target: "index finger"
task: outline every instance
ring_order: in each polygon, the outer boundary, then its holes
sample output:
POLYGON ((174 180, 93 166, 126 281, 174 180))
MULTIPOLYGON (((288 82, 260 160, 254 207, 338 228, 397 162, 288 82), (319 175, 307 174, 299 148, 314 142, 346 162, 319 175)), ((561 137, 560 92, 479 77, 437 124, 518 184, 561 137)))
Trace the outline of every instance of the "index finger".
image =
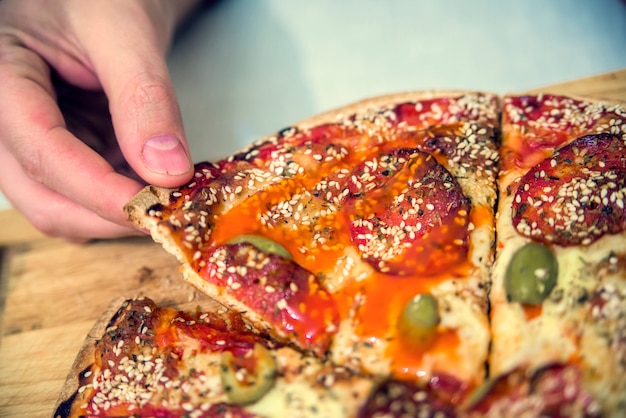
POLYGON ((1 139, 29 177, 98 214, 104 218, 120 224, 128 224, 122 210, 124 204, 143 186, 135 181, 119 174, 99 155, 66 130, 63 117, 51 92, 53 91, 45 65, 37 55, 19 45, 13 45, 11 59, 0 61, 0 107, 4 110, 0 113, 1 139))

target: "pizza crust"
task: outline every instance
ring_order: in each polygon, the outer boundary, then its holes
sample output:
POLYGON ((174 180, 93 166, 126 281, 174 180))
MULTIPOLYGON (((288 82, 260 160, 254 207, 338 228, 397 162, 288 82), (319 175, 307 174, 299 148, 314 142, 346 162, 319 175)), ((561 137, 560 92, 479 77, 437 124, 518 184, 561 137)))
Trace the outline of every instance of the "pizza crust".
POLYGON ((97 342, 115 319, 117 313, 118 313, 127 299, 121 297, 112 300, 96 321, 84 340, 73 363, 62 387, 54 408, 55 412, 54 414, 55 418, 72 416, 72 408, 82 403, 77 392, 81 385, 80 378, 84 372, 94 364, 95 347, 97 342))
MULTIPOLYGON (((305 129, 325 123, 335 122, 342 117, 358 113, 367 110, 378 108, 387 108, 399 103, 417 101, 447 97, 453 97, 476 93, 476 91, 466 90, 425 90, 421 91, 414 91, 395 93, 367 98, 330 110, 302 120, 290 126, 305 129)), ((484 92, 480 92, 482 94, 491 95, 496 93, 484 92)))
POLYGON ((146 186, 125 205, 124 209, 130 222, 149 233, 156 242, 162 244, 167 251, 174 255, 182 262, 185 258, 179 247, 170 239, 169 235, 160 228, 158 223, 153 217, 146 216, 148 209, 156 205, 166 205, 169 203, 170 193, 175 189, 170 189, 153 186, 146 186))

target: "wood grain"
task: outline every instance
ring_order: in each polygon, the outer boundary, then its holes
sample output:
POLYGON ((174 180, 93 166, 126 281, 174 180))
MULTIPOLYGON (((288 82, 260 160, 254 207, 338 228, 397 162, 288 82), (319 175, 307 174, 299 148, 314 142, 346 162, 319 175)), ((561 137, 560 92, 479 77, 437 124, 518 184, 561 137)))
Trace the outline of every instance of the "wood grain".
MULTIPOLYGON (((149 238, 136 238, 93 242, 85 245, 77 245, 42 236, 15 210, 0 211, 0 315, 0 416, 23 417, 50 416, 61 386, 83 340, 90 328, 111 300, 120 297, 149 296, 161 305, 189 309, 211 305, 210 301, 182 283, 179 278, 177 261, 149 238)), ((540 91, 626 101, 626 69, 589 78, 540 88, 534 91, 540 91)))

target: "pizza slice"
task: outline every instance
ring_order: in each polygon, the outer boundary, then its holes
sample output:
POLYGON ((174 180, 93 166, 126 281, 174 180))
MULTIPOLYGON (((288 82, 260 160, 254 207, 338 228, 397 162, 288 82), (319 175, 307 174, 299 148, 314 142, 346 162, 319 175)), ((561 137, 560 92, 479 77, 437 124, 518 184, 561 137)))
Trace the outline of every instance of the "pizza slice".
POLYGON ((220 417, 305 416, 354 417, 373 386, 373 381, 312 358, 252 333, 239 315, 225 309, 185 312, 158 306, 148 297, 115 301, 96 324, 85 342, 69 376, 56 408, 55 417, 99 416, 220 417))
POLYGON ((489 341, 488 304, 489 267, 493 258, 495 186, 498 162, 497 150, 499 98, 488 93, 422 92, 385 96, 360 102, 302 121, 262 140, 222 161, 198 164, 193 182, 174 190, 149 186, 126 206, 128 217, 181 261, 184 280, 227 307, 241 313, 256 330, 349 370, 428 385, 445 381, 458 401, 484 380, 489 341))
POLYGON ((146 297, 115 300, 96 323, 86 339, 69 374, 55 409, 54 417, 195 417, 228 418, 299 417, 357 418, 386 417, 392 418, 417 417, 449 418, 461 417, 506 416, 513 410, 516 416, 554 416, 553 412, 562 410, 573 400, 586 399, 582 389, 568 382, 568 390, 549 384, 563 374, 560 367, 547 367, 531 380, 518 374, 507 375, 484 387, 466 402, 458 402, 454 380, 433 380, 426 385, 390 378, 362 375, 300 352, 252 332, 240 315, 221 307, 214 306, 189 312, 159 306, 146 297))
POLYGON ((491 300, 492 346, 489 364, 492 377, 523 371, 532 376, 547 367, 561 367, 559 385, 582 386, 591 396, 570 407, 579 415, 601 413, 605 416, 624 416, 626 410, 626 236, 626 108, 620 105, 548 95, 526 96, 508 96, 503 99, 502 138, 497 227, 497 252, 493 272, 491 300))

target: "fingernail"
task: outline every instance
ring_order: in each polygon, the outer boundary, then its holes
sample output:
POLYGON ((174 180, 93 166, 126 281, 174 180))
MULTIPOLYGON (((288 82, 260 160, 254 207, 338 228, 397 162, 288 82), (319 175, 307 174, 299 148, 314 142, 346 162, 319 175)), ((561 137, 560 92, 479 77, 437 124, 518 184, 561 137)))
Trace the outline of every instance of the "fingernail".
POLYGON ((145 143, 142 152, 143 159, 148 169, 156 173, 162 174, 177 175, 187 173, 191 168, 191 162, 185 150, 178 139, 170 135, 163 135, 153 137, 145 143))

